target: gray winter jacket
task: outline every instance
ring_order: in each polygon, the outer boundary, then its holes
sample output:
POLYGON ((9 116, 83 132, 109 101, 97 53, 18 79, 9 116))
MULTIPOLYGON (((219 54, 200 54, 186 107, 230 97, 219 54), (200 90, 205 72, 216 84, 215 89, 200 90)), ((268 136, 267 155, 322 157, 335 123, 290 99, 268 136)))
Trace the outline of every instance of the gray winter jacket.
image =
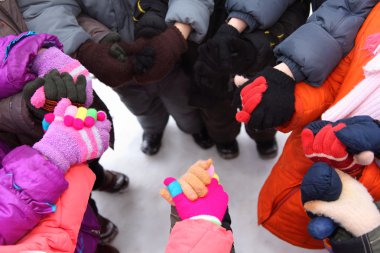
MULTIPOLYGON (((136 0, 17 0, 26 22, 29 29, 38 32, 56 34, 64 46, 65 53, 70 54, 76 51, 81 44, 90 38, 90 35, 79 25, 76 17, 82 12, 90 17, 99 21, 111 30, 119 33, 125 41, 133 41, 133 26, 132 13, 136 0)), ((168 22, 173 22, 177 21, 190 24, 194 30, 190 38, 196 41, 200 41, 206 33, 208 27, 209 17, 213 9, 213 0, 170 0, 168 13, 166 18, 168 22)))
POLYGON ((322 84, 327 77, 344 56, 353 48, 354 43, 357 33, 365 19, 374 6, 380 1, 378 0, 327 0, 310 16, 306 24, 302 26, 276 47, 274 51, 278 61, 286 63, 290 68, 297 81, 304 81, 314 86, 318 86, 322 84))
MULTIPOLYGON (((343 57, 352 49, 356 35, 360 27, 371 10, 380 0, 312 0, 313 10, 316 10, 308 20, 306 24, 302 26, 276 47, 274 51, 278 62, 285 62, 290 68, 297 81, 304 81, 314 86, 320 86, 330 73, 343 57)), ((258 28, 265 29, 272 25, 295 0, 227 0, 226 7, 229 14, 229 18, 235 17, 243 20, 247 23, 249 27, 248 31, 258 28)))

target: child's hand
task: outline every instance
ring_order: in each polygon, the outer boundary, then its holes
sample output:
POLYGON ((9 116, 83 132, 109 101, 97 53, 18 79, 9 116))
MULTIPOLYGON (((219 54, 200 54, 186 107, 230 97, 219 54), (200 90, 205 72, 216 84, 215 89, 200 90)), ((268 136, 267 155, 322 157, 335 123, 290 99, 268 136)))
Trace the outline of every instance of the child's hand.
MULTIPOLYGON (((208 160, 200 160, 190 166, 190 167, 184 175, 182 175, 178 181, 179 182, 184 193, 187 198, 194 201, 198 198, 206 195, 208 190, 206 186, 210 184, 212 176, 213 176, 214 172, 212 165, 212 160, 210 159, 208 160)), ((171 195, 167 189, 163 188, 160 192, 161 196, 171 204, 174 204, 171 195)))
POLYGON ((167 187, 175 205, 179 215, 181 219, 190 219, 188 218, 197 219, 195 218, 205 219, 219 224, 220 225, 226 211, 228 202, 228 194, 224 191, 217 178, 215 177, 211 178, 211 183, 207 185, 208 192, 205 196, 201 197, 194 201, 187 198, 184 193, 179 182, 173 178, 171 177, 165 179, 164 183, 167 187))
POLYGON ((371 196, 362 184, 347 174, 339 170, 336 170, 342 183, 342 191, 338 199, 334 201, 330 201, 314 200, 306 202, 304 206, 306 210, 316 215, 322 215, 330 218, 355 236, 360 236, 365 234, 380 226, 380 215, 379 211, 375 205, 371 196))
POLYGON ((63 98, 68 98, 73 104, 80 105, 85 105, 87 95, 86 92, 86 88, 87 82, 85 76, 79 75, 75 81, 69 73, 59 73, 56 69, 52 70, 42 78, 38 78, 26 84, 23 90, 23 96, 28 107, 35 117, 42 120, 45 114, 53 111, 58 102, 63 98))
POLYGON ((46 132, 42 139, 33 146, 33 147, 44 155, 64 171, 66 171, 72 165, 84 162, 88 160, 100 157, 108 147, 109 141, 111 125, 110 121, 106 119, 106 114, 103 112, 98 112, 94 109, 87 109, 83 107, 79 108, 71 104, 70 100, 66 99, 62 99, 57 105, 54 110, 54 114, 46 114, 43 125, 46 132))

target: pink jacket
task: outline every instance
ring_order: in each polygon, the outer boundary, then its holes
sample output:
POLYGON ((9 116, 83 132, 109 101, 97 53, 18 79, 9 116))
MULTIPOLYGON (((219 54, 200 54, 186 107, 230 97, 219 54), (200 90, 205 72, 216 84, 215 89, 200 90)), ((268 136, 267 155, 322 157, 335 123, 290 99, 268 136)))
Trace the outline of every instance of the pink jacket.
POLYGON ((87 205, 90 193, 95 180, 95 176, 85 163, 73 166, 66 174, 65 178, 69 183, 69 187, 61 196, 56 204, 56 212, 49 215, 42 219, 36 227, 14 245, 4 246, 0 246, 0 252, 16 253, 31 251, 55 252, 64 253, 70 253, 74 252, 77 242, 78 234, 87 205))
POLYGON ((195 220, 187 219, 176 223, 171 232, 165 252, 166 253, 230 253, 233 242, 232 232, 224 229, 224 228, 206 220, 195 220))

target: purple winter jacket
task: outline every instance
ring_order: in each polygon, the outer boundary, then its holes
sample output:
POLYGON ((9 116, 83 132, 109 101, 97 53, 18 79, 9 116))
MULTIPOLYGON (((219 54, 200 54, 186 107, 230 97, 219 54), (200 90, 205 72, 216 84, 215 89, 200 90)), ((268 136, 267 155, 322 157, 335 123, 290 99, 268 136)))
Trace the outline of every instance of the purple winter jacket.
MULTIPOLYGON (((50 161, 45 158, 36 150, 28 146, 20 146, 8 153, 4 158, 0 157, 2 160, 2 167, 0 171, 0 245, 8 245, 13 244, 38 224, 41 218, 45 215, 55 211, 55 203, 68 186, 64 173, 55 165, 50 161)), ((5 148, 0 142, 0 155, 6 152, 5 148)))
POLYGON ((41 48, 46 48, 54 46, 62 50, 62 45, 56 36, 48 34, 37 34, 33 32, 27 32, 17 35, 11 35, 0 38, 0 98, 5 98, 20 92, 26 83, 34 79, 38 76, 31 71, 31 63, 41 48))

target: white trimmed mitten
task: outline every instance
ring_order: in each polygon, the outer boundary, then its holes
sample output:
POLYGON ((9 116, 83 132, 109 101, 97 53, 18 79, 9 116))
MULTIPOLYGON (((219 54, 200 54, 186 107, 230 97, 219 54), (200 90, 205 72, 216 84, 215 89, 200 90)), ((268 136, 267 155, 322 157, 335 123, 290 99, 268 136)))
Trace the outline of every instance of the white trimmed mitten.
POLYGON ((341 194, 337 200, 329 202, 317 200, 306 202, 303 207, 308 211, 316 215, 329 217, 345 229, 357 237, 361 236, 380 226, 380 215, 379 211, 373 202, 373 199, 364 186, 359 182, 347 174, 339 170, 336 170, 342 182, 342 190, 341 194))

